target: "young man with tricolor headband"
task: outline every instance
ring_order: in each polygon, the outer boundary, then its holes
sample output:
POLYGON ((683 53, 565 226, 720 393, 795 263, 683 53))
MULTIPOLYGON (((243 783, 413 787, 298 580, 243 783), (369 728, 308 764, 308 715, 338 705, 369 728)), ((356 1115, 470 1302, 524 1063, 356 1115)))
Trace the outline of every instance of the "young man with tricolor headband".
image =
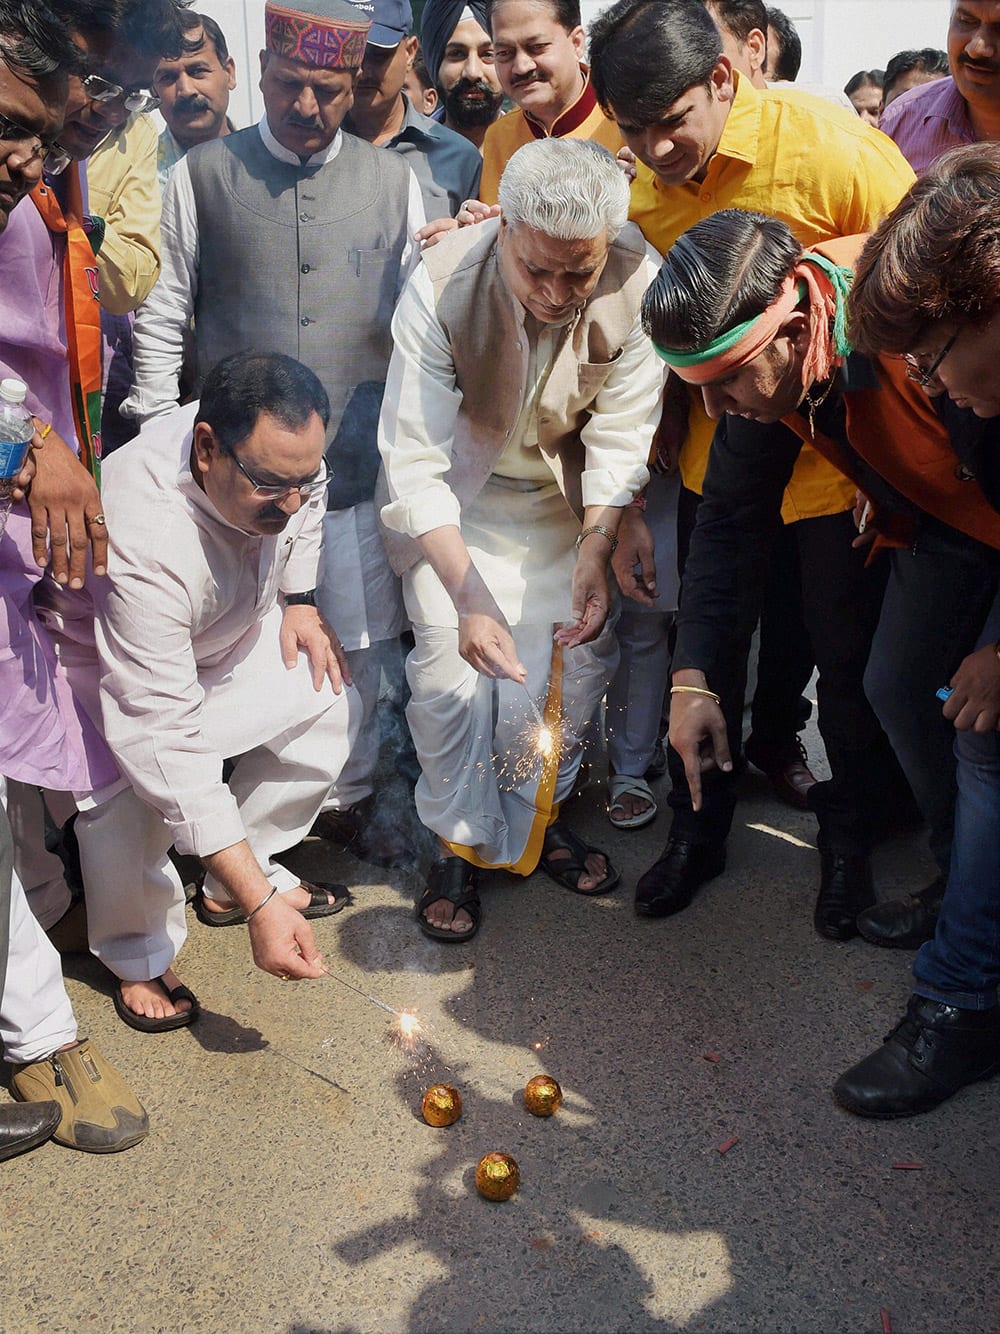
MULTIPOLYGON (((704 772, 730 769, 739 739, 743 679, 736 648, 753 624, 768 534, 776 520, 785 486, 804 444, 809 444, 857 485, 875 506, 866 523, 880 544, 911 546, 918 527, 923 543, 931 529, 961 543, 960 533, 987 547, 1000 546, 1000 527, 986 502, 955 477, 956 460, 944 425, 899 358, 872 362, 851 353, 846 328, 846 299, 862 237, 812 246, 805 254, 785 223, 757 214, 728 209, 688 230, 674 246, 644 301, 645 327, 673 373, 700 393, 709 416, 719 420, 686 569, 672 679, 671 742, 683 759, 695 803, 700 805, 704 772), (734 417, 786 428, 760 437, 751 448, 732 427, 734 417)), ((874 757, 858 750, 856 719, 826 710, 827 672, 818 681, 819 717, 832 775, 811 792, 822 854, 854 855, 882 835, 875 784, 885 780, 874 757)), ((935 756, 925 765, 910 758, 912 746, 898 748, 932 831, 935 850, 946 869, 954 786, 948 787, 948 738, 938 735, 935 756)), ((807 625, 858 614, 852 587, 855 571, 868 553, 845 532, 824 554, 843 568, 841 587, 802 580, 807 625)), ((822 934, 844 937, 853 931, 855 915, 875 901, 870 880, 867 905, 820 894, 814 922, 822 934)), ((929 667, 931 684, 907 707, 923 712, 928 735, 934 727, 933 693, 948 665, 935 660, 929 667)), ((876 639, 869 679, 899 641, 900 630, 876 639)), ((878 712, 894 739, 897 708, 878 712)), ((844 660, 839 671, 864 671, 865 663, 844 660)), ((882 686, 872 699, 878 706, 889 691, 882 686)), ((971 632, 955 626, 959 646, 971 632)), ((896 580, 888 604, 903 595, 896 580)))
MULTIPOLYGON (((651 245, 665 255, 685 230, 725 208, 751 209, 783 220, 805 246, 873 230, 913 183, 913 173, 893 144, 857 117, 808 94, 759 91, 732 66, 713 20, 701 0, 619 0, 595 20, 590 31, 591 76, 598 99, 613 116, 638 161, 629 214, 651 245)), ((890 748, 863 693, 861 676, 881 598, 880 579, 859 561, 845 566, 841 552, 850 550, 853 488, 807 444, 792 471, 771 547, 771 572, 762 616, 761 661, 746 754, 786 796, 806 806, 814 801, 798 744, 804 690, 816 665, 825 684, 819 703, 827 736, 836 730, 854 758, 888 823, 911 805, 893 769, 890 748), (799 591, 799 568, 814 598, 841 599, 851 589, 843 617, 813 618, 807 634, 799 591)), ((737 794, 733 774, 706 775, 701 808, 693 811, 680 759, 670 752, 672 822, 663 852, 637 882, 635 907, 643 917, 664 917, 685 909, 701 886, 722 873, 737 794)), ((669 392, 658 442, 658 462, 682 474, 676 537, 681 564, 693 526, 714 431, 697 395, 669 392)), ((670 578, 673 552, 651 537, 663 503, 654 490, 647 492, 645 513, 631 508, 623 518, 614 568, 624 593, 647 606, 670 578)), ((824 848, 821 871, 832 923, 848 899, 859 912, 871 894, 864 838, 836 852, 824 848)), ((784 427, 741 420, 732 424, 753 451, 761 435, 785 436, 784 427)), ((826 932, 842 938, 839 925, 826 932)))

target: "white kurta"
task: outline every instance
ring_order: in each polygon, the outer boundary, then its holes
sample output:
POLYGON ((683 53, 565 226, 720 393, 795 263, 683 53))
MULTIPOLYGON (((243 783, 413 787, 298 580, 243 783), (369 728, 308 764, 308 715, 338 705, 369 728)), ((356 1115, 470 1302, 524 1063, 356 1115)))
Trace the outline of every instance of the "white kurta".
MULTIPOLYGON (((95 584, 98 606, 96 637, 101 666, 100 705, 108 742, 133 792, 117 786, 82 801, 78 829, 90 908, 91 948, 119 976, 135 980, 161 975, 184 939, 183 892, 165 857, 171 841, 184 853, 206 856, 246 839, 266 876, 283 891, 300 880, 273 860, 306 834, 348 756, 360 719, 360 703, 350 687, 335 695, 328 681, 316 693, 305 654, 291 671, 282 662, 278 639, 282 613, 278 594, 315 587, 324 510, 322 492, 311 498, 276 536, 250 536, 224 519, 196 482, 190 467, 191 431, 197 405, 188 405, 152 423, 108 461, 102 498, 110 536, 109 579, 95 584), (240 756, 228 785, 222 782, 223 760, 240 756)), ((205 893, 218 889, 209 876, 205 893)))
MULTIPOLYGON (((406 666, 412 697, 407 714, 423 773, 414 794, 420 819, 458 854, 477 864, 530 874, 538 863, 545 831, 574 784, 585 734, 618 660, 612 619, 595 642, 565 651, 552 641, 557 624, 568 619, 579 524, 538 447, 537 404, 562 330, 519 312, 529 351, 526 389, 516 427, 485 486, 463 510, 445 480, 462 400, 447 334, 436 315, 430 276, 418 269, 400 300, 393 326, 395 343, 380 427, 380 441, 390 497, 381 514, 385 524, 415 538, 442 525, 458 524, 476 567, 512 628, 518 653, 528 672, 527 689, 551 727, 557 747, 549 760, 537 750, 538 729, 523 688, 481 676, 459 657, 456 608, 427 560, 420 560, 402 578, 417 645, 406 666)), ((622 506, 645 484, 647 455, 658 415, 662 373, 638 317, 581 433, 583 504, 622 506)), ((650 282, 659 267, 649 256, 650 282)))

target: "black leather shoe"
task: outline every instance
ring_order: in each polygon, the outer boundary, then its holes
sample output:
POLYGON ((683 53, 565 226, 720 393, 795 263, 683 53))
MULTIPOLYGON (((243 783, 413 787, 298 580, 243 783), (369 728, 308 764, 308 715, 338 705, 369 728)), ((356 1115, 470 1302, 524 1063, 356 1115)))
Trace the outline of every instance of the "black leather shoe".
POLYGON ((59 1103, 51 1101, 5 1104, 0 1107, 0 1160, 5 1160, 37 1147, 50 1138, 59 1125, 62 1113, 59 1103))
POLYGON ((808 756, 799 736, 783 743, 760 742, 752 733, 745 742, 744 753, 749 763, 766 775, 777 796, 791 807, 801 810, 809 810, 808 791, 817 781, 808 766, 808 756))
POLYGON ((868 942, 884 947, 914 949, 933 938, 946 884, 945 878, 941 875, 923 890, 906 898, 879 903, 863 912, 857 918, 857 930, 868 942))
POLYGON ((311 835, 337 844, 362 861, 387 869, 411 867, 416 863, 416 854, 411 840, 407 839, 405 830, 398 823, 390 827, 384 819, 379 821, 376 815, 375 799, 372 794, 349 807, 321 812, 310 831, 311 835))
POLYGON ((814 926, 818 933, 827 938, 841 941, 853 938, 857 933, 856 919, 859 913, 874 904, 875 898, 870 864, 867 855, 823 852, 821 856, 821 883, 814 911, 814 926))
POLYGON ((650 917, 665 917, 681 911, 689 905, 700 886, 717 876, 725 869, 726 861, 725 847, 706 844, 695 844, 683 839, 670 838, 660 857, 638 881, 635 899, 635 911, 640 915, 650 917))
POLYGON ((967 1084, 988 1078, 1000 1071, 1000 1008, 994 1007, 984 1011, 961 1009, 914 995, 910 998, 905 1016, 884 1041, 883 1046, 842 1075, 832 1089, 837 1102, 847 1110, 860 1116, 887 1119, 916 1115, 934 1108, 967 1084))

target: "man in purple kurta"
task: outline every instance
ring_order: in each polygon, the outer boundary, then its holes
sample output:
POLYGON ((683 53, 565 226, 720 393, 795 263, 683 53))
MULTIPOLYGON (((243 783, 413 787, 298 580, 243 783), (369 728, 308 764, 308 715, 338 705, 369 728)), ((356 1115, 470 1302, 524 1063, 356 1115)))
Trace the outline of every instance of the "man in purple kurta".
MULTIPOLYGON (((135 1145, 149 1132, 146 1113, 119 1074, 88 1039, 78 1039, 76 1021, 62 979, 59 958, 30 911, 11 855, 9 830, 4 819, 0 882, 0 1047, 13 1068, 13 1091, 21 1101, 48 1108, 43 1118, 0 1116, 0 1158, 33 1146, 41 1122, 65 1145, 93 1152, 111 1152, 135 1145)), ((58 665, 54 648, 32 608, 32 596, 43 577, 32 546, 31 521, 23 504, 14 507, 0 542, 0 685, 0 805, 6 806, 7 773, 26 784, 43 783, 56 787, 90 786, 115 768, 99 735, 77 706, 58 665)), ((67 83, 57 59, 78 60, 62 28, 41 5, 5 6, 6 27, 0 33, 0 114, 10 126, 0 138, 0 232, 5 230, 11 213, 40 178, 42 160, 52 153, 66 103, 67 83)), ((7 370, 26 375, 35 390, 30 404, 72 433, 66 354, 60 342, 61 327, 39 295, 51 291, 57 299, 59 284, 49 281, 54 260, 51 242, 39 255, 16 250, 17 229, 0 238, 0 264, 9 264, 1 309, 12 358, 7 370)), ((50 441, 53 445, 42 490, 51 504, 43 525, 37 513, 34 521, 58 549, 58 515, 80 525, 89 488, 75 494, 64 482, 81 468, 54 431, 34 435, 32 469, 50 441)))

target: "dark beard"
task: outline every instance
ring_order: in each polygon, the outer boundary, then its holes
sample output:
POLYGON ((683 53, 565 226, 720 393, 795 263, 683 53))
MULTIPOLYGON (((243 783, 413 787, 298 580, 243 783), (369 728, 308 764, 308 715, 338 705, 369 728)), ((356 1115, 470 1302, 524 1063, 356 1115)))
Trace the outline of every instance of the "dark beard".
POLYGON ((503 92, 494 90, 485 80, 471 81, 460 79, 452 88, 444 92, 443 97, 447 120, 454 125, 466 128, 480 127, 491 124, 496 118, 503 100, 503 92), (472 90, 483 93, 483 100, 470 102, 463 99, 462 95, 472 90))

